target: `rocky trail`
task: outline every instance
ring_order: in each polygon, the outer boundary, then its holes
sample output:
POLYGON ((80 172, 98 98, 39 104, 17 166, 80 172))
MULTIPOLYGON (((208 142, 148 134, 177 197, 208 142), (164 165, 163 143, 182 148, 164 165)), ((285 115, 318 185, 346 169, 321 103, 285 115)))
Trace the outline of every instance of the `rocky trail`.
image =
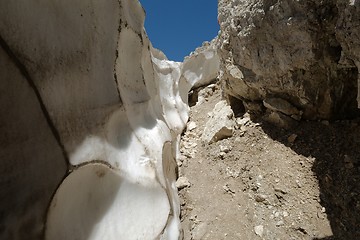
POLYGON ((177 182, 181 200, 181 217, 184 239, 194 240, 207 239, 360 239, 360 173, 360 136, 360 120, 330 122, 326 121, 303 121, 289 130, 284 130, 265 123, 248 113, 242 113, 235 117, 229 116, 234 123, 234 130, 230 137, 207 144, 202 139, 207 122, 213 115, 212 111, 222 98, 221 91, 217 85, 212 84, 198 92, 198 102, 191 108, 190 119, 181 141, 181 156, 178 162, 180 177, 177 182))

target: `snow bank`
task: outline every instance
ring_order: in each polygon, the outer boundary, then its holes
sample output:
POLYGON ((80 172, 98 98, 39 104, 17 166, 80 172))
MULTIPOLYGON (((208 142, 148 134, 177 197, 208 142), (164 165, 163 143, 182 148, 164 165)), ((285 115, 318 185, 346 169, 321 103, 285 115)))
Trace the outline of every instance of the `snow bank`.
POLYGON ((139 2, 131 0, 94 1, 31 1, 0 3, 0 22, 1 44, 0 59, 7 67, 0 69, 1 87, 6 97, 1 112, 7 111, 9 118, 2 118, 2 125, 10 127, 1 138, 1 145, 8 139, 13 139, 0 153, 7 156, 7 164, 2 164, 0 168, 6 187, 7 198, 1 199, 1 205, 7 207, 2 212, 1 224, 11 223, 11 227, 7 227, 0 234, 1 239, 38 239, 60 240, 67 239, 180 239, 180 208, 176 185, 176 160, 180 135, 188 120, 187 96, 190 89, 198 83, 202 84, 216 77, 218 65, 213 61, 217 56, 214 49, 200 53, 187 59, 184 64, 167 60, 164 54, 152 47, 143 28, 145 13, 139 2), (23 139, 19 138, 21 132, 26 133, 23 139), (31 154, 30 149, 35 149, 37 154, 31 154), (32 141, 24 141, 27 137, 32 141))

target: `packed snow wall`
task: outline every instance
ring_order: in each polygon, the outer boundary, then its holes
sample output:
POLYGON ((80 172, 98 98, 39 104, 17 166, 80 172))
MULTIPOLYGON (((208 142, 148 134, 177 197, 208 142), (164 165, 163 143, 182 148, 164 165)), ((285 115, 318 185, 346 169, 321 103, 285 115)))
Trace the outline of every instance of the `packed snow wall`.
POLYGON ((278 1, 268 0, 219 0, 219 20, 221 31, 219 38, 219 53, 221 60, 221 78, 226 95, 235 103, 243 102, 245 107, 251 111, 263 111, 273 119, 295 121, 301 119, 320 119, 347 118, 358 114, 357 103, 359 72, 359 40, 360 2, 356 0, 301 1, 282 0, 278 1))
POLYGON ((49 240, 98 239, 178 239, 180 235, 178 198, 175 183, 177 177, 176 164, 179 137, 188 119, 187 95, 189 90, 199 81, 208 82, 217 75, 218 60, 215 49, 201 51, 185 61, 194 63, 197 67, 193 69, 177 62, 168 61, 162 53, 152 47, 143 28, 144 11, 139 2, 134 0, 86 1, 47 1, 24 0, 20 1, 1 1, 0 6, 0 89, 1 93, 0 110, 0 162, 1 187, 0 206, 0 239, 45 239, 49 240))

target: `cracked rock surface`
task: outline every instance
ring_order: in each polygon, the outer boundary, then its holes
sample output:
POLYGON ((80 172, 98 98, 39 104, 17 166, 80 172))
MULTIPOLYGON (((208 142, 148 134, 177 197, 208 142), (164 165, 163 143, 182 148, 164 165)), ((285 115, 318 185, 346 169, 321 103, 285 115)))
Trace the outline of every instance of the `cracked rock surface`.
POLYGON ((221 65, 221 77, 225 94, 249 102, 258 102, 270 97, 282 98, 303 112, 302 119, 324 119, 349 117, 358 112, 356 99, 359 74, 359 29, 358 25, 360 13, 359 1, 332 0, 328 1, 292 1, 284 0, 278 1, 258 0, 219 0, 219 20, 221 31, 219 38, 221 65))

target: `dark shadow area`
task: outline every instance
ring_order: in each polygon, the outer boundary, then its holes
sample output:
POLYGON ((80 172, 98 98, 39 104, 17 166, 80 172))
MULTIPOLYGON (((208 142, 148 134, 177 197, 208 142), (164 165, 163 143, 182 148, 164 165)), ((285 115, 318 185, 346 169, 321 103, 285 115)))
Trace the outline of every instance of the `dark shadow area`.
POLYGON ((19 239, 38 240, 42 238, 47 209, 53 195, 60 181, 65 177, 67 170, 67 157, 58 134, 50 117, 24 66, 19 63, 0 36, 0 153, 0 239, 19 239))
POLYGON ((267 123, 263 123, 263 129, 269 136, 289 147, 297 153, 309 158, 315 158, 315 162, 312 169, 319 182, 321 205, 326 208, 326 212, 333 232, 333 236, 321 239, 334 239, 347 240, 360 239, 360 119, 354 120, 338 121, 333 123, 323 122, 300 122, 299 125, 289 130, 285 130, 277 128, 267 123), (296 134, 298 138, 292 143, 288 142, 288 137, 292 134, 296 134))
POLYGON ((228 95, 228 100, 231 107, 234 113, 235 117, 238 117, 244 115, 245 111, 246 113, 245 107, 242 100, 237 98, 230 95, 228 95))
POLYGON ((191 107, 195 106, 198 101, 198 93, 200 89, 199 88, 197 89, 191 90, 188 95, 188 103, 189 107, 191 107))

